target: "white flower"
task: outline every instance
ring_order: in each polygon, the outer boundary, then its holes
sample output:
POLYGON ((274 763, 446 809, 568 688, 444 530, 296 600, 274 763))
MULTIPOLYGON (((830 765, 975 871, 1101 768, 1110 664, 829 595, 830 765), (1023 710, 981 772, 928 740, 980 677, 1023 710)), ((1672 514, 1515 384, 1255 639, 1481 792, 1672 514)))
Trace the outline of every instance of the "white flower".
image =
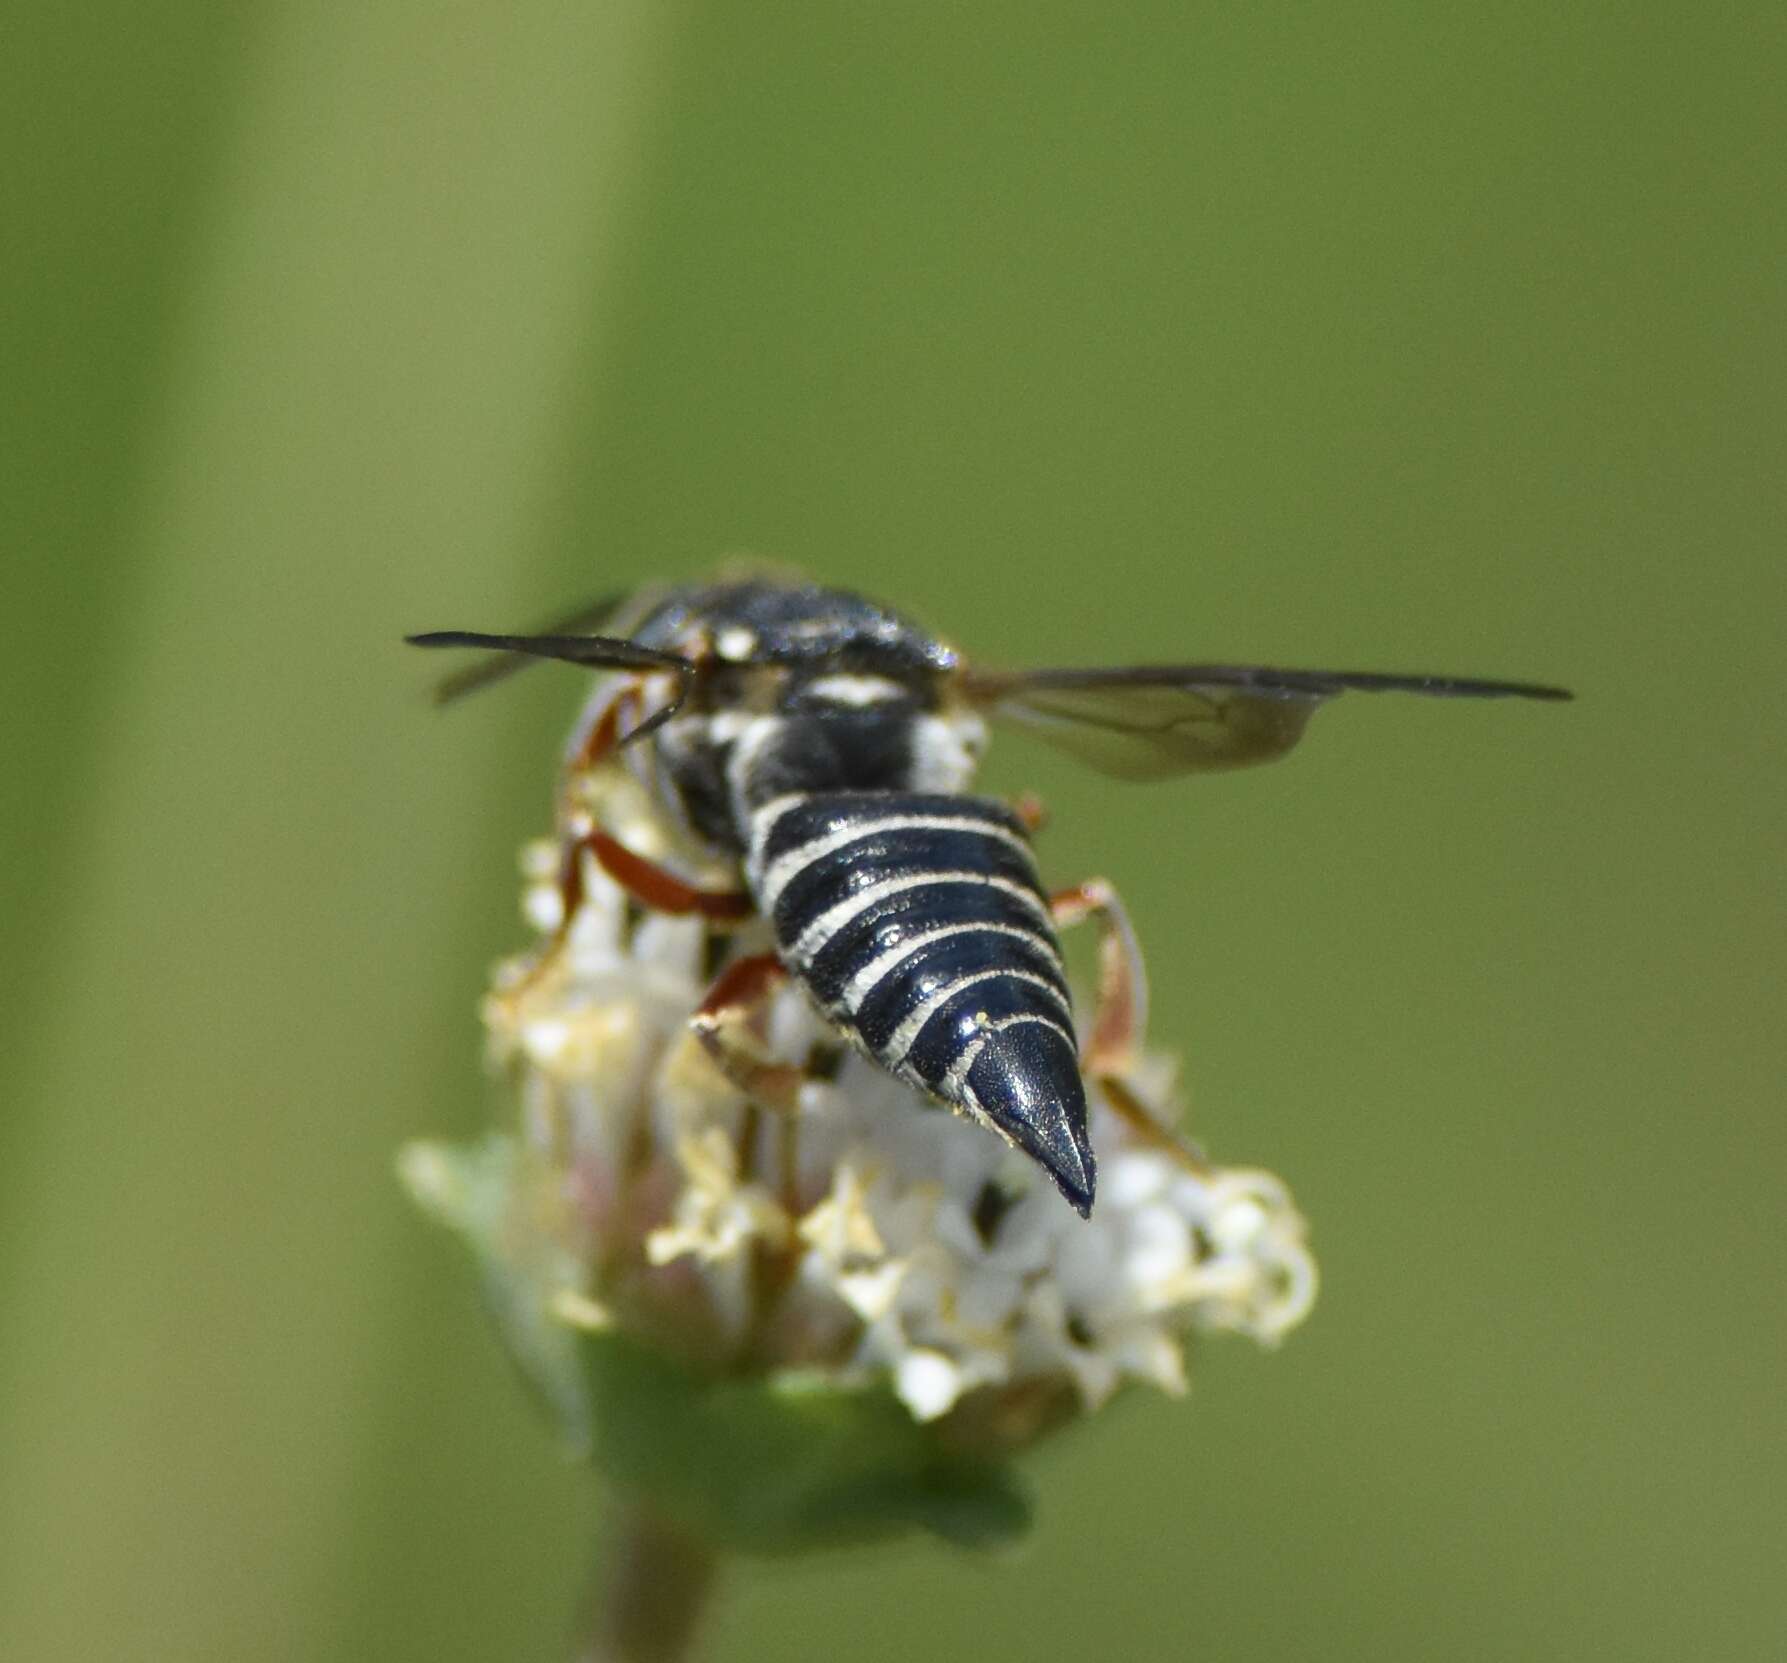
MULTIPOLYGON (((1282 1184, 1268 1173, 1209 1166, 1174 1141, 1171 1065, 1147 1053, 1122 1084, 1160 1130, 1150 1136, 1089 1089, 1101 1189, 1091 1219, 1082 1219, 1034 1165, 845 1047, 793 985, 776 992, 764 1031, 774 1056, 810 1070, 792 1113, 749 1104, 720 1074, 687 1027, 713 973, 711 944, 700 922, 641 914, 591 862, 561 951, 501 966, 485 1009, 494 1059, 518 1079, 524 1146, 563 1202, 554 1215, 575 1273, 549 1305, 648 1334, 700 1361, 828 1372, 840 1385, 886 1381, 918 1420, 1057 1397, 1093 1410, 1129 1381, 1182 1392, 1185 1339, 1196 1330, 1233 1329, 1272 1344, 1308 1313, 1317 1282, 1301 1219, 1282 1184)), ((525 856, 525 916, 545 934, 560 923, 555 854, 543 844, 525 856)), ((766 951, 769 941, 760 922, 733 937, 730 953, 766 951)))

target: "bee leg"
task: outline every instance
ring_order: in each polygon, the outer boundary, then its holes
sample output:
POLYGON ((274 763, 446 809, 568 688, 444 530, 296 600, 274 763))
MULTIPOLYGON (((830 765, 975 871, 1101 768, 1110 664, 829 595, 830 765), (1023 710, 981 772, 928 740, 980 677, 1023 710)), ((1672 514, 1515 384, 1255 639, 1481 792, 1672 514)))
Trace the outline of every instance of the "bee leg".
POLYGON ((1147 1004, 1146 977, 1139 946, 1125 909, 1108 880, 1094 879, 1050 897, 1055 921, 1064 927, 1095 917, 1100 925, 1098 1002, 1083 1061, 1085 1074, 1096 1084, 1105 1102, 1136 1139, 1197 1173, 1209 1170, 1203 1154, 1156 1118, 1127 1082, 1145 1031, 1147 1004))
POLYGON ((600 704, 583 712, 564 755, 560 772, 557 823, 560 835, 568 841, 591 822, 589 811, 582 802, 584 784, 621 746, 623 721, 630 713, 636 721, 641 702, 639 678, 628 678, 620 682, 600 704))
POLYGON ((1095 1082, 1107 1106, 1124 1124, 1137 1141, 1165 1155, 1189 1171, 1202 1175, 1210 1171, 1209 1162, 1200 1149, 1168 1126, 1161 1123, 1120 1075, 1106 1074, 1095 1077, 1095 1082))
POLYGON ((790 1116, 797 1110, 799 1089, 809 1076, 803 1067, 775 1058, 767 1048, 766 1022, 770 999, 787 977, 787 971, 773 954, 756 954, 737 959, 721 973, 690 1020, 690 1026, 718 1068, 751 1101, 790 1116))
POLYGON ((665 868, 631 850, 606 831, 593 827, 568 844, 566 873, 560 884, 570 883, 573 871, 581 894, 581 852, 587 850, 604 872, 649 910, 677 915, 696 914, 716 923, 743 920, 754 910, 750 896, 742 890, 709 890, 691 884, 665 868))
POLYGON ((563 775, 567 783, 595 769, 634 737, 650 732, 680 703, 680 693, 667 694, 669 708, 660 705, 657 713, 648 713, 648 707, 662 678, 662 672, 645 672, 624 678, 600 704, 586 710, 572 736, 572 741, 564 756, 563 775))
POLYGON ((1058 926, 1067 927, 1095 917, 1100 927, 1098 996, 1092 1027, 1084 1052, 1085 1072, 1096 1077, 1123 1072, 1130 1066, 1146 1030, 1147 982, 1139 945, 1125 909, 1109 881, 1097 877, 1050 896, 1051 911, 1058 926))
POLYGON ((574 742, 565 757, 564 768, 567 779, 591 771, 616 748, 619 734, 619 724, 623 706, 635 692, 635 683, 629 681, 617 689, 601 706, 580 733, 574 735, 574 742))
POLYGON ((596 771, 635 736, 651 731, 676 705, 675 699, 655 713, 647 713, 652 680, 644 674, 623 679, 600 703, 587 708, 581 715, 563 759, 560 775, 559 826, 568 829, 587 819, 587 811, 581 808, 582 787, 596 771))
POLYGON ((1033 838, 1046 827, 1049 817, 1047 807, 1037 794, 1026 790, 1018 794, 1011 802, 1011 808, 1026 833, 1033 838))
POLYGON ((586 854, 631 897, 650 910, 676 915, 697 914, 718 925, 743 920, 753 911, 750 897, 745 892, 701 889, 625 847, 608 832, 593 828, 564 838, 557 884, 560 902, 559 921, 513 992, 525 992, 555 963, 562 952, 586 892, 584 858, 586 854))

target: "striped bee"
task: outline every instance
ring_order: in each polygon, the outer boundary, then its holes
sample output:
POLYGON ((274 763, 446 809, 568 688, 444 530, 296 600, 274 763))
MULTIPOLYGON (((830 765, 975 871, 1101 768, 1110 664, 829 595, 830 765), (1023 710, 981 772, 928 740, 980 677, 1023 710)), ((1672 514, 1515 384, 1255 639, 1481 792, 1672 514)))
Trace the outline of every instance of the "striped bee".
POLYGON ((611 759, 628 766, 694 846, 734 876, 730 888, 704 888, 631 850, 600 824, 566 824, 565 919, 574 911, 586 852, 648 908, 702 914, 721 926, 757 915, 769 922, 775 953, 734 960, 694 1018, 715 1056, 748 1091, 767 1097, 790 1082, 725 1037, 781 977, 793 976, 834 1025, 892 1074, 989 1127, 1040 1165, 1075 1209, 1089 1216, 1096 1185, 1083 1078, 1124 1052, 1138 1026, 1143 982, 1116 896, 1099 881, 1051 897, 1029 847, 1037 816, 970 792, 991 715, 1021 721, 1110 774, 1140 780, 1268 762, 1292 748, 1318 704, 1347 689, 1563 700, 1565 690, 1526 683, 1201 664, 994 672, 968 666, 955 650, 898 614, 845 590, 759 578, 653 591, 601 604, 541 636, 446 631, 409 637, 415 646, 487 648, 498 654, 443 682, 439 696, 451 699, 532 659, 556 659, 608 671, 576 728, 566 770, 571 781, 611 759), (1104 926, 1100 1006, 1082 1055, 1055 927, 1094 914, 1104 926))

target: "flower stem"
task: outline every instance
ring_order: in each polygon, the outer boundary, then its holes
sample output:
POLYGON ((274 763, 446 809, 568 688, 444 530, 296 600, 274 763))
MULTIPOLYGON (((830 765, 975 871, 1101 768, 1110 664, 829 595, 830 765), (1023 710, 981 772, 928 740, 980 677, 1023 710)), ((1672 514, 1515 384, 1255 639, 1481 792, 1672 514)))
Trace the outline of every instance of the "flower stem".
POLYGON ((687 1657, 716 1573, 715 1557, 704 1543, 634 1504, 617 1501, 611 1505, 600 1564, 579 1627, 574 1663, 681 1663, 687 1657))

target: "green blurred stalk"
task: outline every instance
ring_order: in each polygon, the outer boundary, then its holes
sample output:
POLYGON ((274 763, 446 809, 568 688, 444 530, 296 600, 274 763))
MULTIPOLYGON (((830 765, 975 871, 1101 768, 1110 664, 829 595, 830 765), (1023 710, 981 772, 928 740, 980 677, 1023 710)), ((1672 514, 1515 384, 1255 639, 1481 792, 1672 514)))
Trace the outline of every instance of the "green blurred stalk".
MULTIPOLYGON (((241 50, 194 60, 221 85, 146 101, 91 99, 83 143, 120 159, 164 126, 215 148, 166 270, 134 290, 87 281, 91 327, 170 297, 122 466, 92 483, 111 542, 86 551, 86 583, 103 594, 115 566, 131 574, 115 628, 95 634, 77 610, 31 622, 65 646, 61 680, 105 672, 107 695, 54 823, 35 839, 65 874, 48 951, 28 963, 38 1015, 8 1096, 19 1150, 0 1285, 0 1656, 258 1659, 515 1653, 515 1614, 496 1600, 465 1611, 440 1598, 441 1550, 421 1550, 387 1476, 400 1463, 441 1488, 440 1514, 489 1523, 455 1488, 453 1447, 476 1474, 491 1418, 427 1333, 422 1279, 440 1270, 389 1181, 389 1149, 448 1103, 470 1113, 480 1087, 470 1006, 482 967, 478 907, 505 908, 511 837, 495 846, 476 807, 527 775, 499 729, 433 724, 397 638, 436 614, 521 615, 556 589, 547 540, 572 457, 566 435, 611 328, 628 199, 673 13, 647 4, 355 2, 257 7, 241 50), (395 1605, 413 1614, 405 1636, 367 1632, 395 1605)), ((91 190, 148 192, 120 202, 144 238, 158 231, 155 181, 101 160, 91 190)), ((129 31, 106 58, 106 73, 130 81, 129 31)), ((562 1590, 537 1622, 563 1623, 562 1590)))
POLYGON ((696 1539, 639 1508, 617 1500, 611 1507, 604 1557, 584 1615, 583 1633, 574 1663, 676 1663, 688 1655, 707 1606, 718 1567, 714 1555, 696 1539))

